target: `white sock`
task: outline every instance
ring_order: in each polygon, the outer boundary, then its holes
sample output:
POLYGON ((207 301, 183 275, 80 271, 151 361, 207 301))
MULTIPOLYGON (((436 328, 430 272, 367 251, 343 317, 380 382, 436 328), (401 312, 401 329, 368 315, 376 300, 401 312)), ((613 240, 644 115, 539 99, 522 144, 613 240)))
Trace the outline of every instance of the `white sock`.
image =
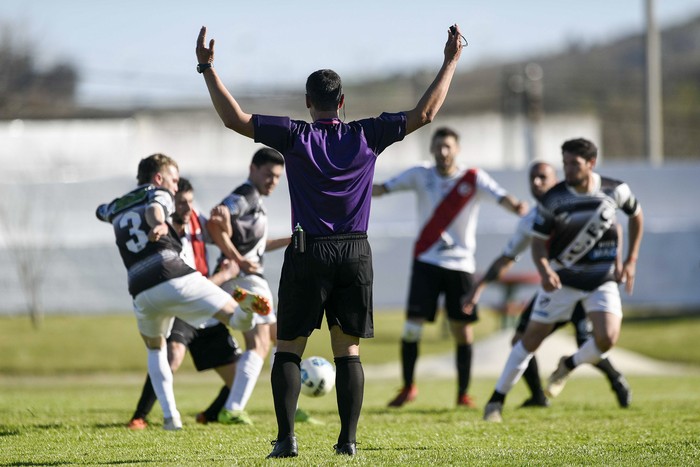
POLYGON ((175 416, 180 417, 176 407, 173 384, 173 375, 167 359, 167 349, 164 347, 160 349, 148 349, 148 371, 152 385, 163 412, 164 418, 171 418, 175 416))
POLYGON ((254 314, 245 312, 239 307, 236 307, 234 314, 230 317, 229 321, 229 325, 234 329, 244 332, 248 331, 254 327, 254 314))
POLYGON ((595 364, 607 356, 607 353, 602 352, 598 349, 594 339, 590 336, 573 356, 573 361, 576 366, 583 363, 595 364))
POLYGON ((518 341, 512 348, 502 373, 495 387, 495 390, 502 394, 506 394, 511 390, 513 386, 520 378, 526 369, 533 354, 528 352, 524 347, 521 341, 518 341))
POLYGON ((264 360, 255 351, 247 350, 237 362, 236 372, 231 390, 228 399, 223 407, 229 410, 244 410, 252 394, 264 364, 264 360))

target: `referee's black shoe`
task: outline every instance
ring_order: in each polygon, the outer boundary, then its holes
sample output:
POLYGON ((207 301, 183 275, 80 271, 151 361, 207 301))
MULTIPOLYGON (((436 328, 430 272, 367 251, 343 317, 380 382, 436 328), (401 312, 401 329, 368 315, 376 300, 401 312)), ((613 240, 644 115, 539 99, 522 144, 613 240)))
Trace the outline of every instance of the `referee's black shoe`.
POLYGON ((356 455, 357 451, 356 446, 356 442, 348 442, 346 443, 341 443, 334 445, 335 452, 339 455, 345 455, 352 456, 356 455))
POLYGON ((283 458, 294 457, 298 456, 298 450, 296 437, 292 436, 288 436, 284 438, 272 441, 274 447, 271 453, 266 458, 283 458))

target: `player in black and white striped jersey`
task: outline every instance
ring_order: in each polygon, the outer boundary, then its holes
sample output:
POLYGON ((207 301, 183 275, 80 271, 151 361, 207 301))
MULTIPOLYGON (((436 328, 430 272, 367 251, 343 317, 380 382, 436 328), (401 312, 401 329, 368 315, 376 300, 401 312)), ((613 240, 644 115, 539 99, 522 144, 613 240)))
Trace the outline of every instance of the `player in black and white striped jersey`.
POLYGON ((592 336, 573 355, 561 358, 558 367, 549 378, 545 393, 550 397, 556 397, 562 390, 570 372, 581 363, 598 363, 615 344, 619 335, 622 318, 622 310, 618 283, 625 283, 627 293, 632 293, 637 260, 643 232, 643 216, 641 206, 626 183, 601 176, 594 171, 597 158, 597 147, 585 138, 565 141, 562 147, 565 181, 556 185, 543 196, 533 226, 533 259, 542 279, 542 284, 535 301, 530 321, 521 340, 513 347, 494 392, 484 411, 484 419, 488 421, 502 421, 501 413, 506 394, 521 376, 534 352, 558 322, 570 319, 576 305, 580 300, 593 326, 592 336), (621 266, 617 260, 618 238, 616 219, 616 209, 621 209, 629 218, 627 256, 621 266))
POLYGON ((181 418, 176 406, 173 388, 173 377, 167 358, 166 339, 170 332, 174 318, 177 316, 196 328, 213 317, 235 329, 248 330, 253 326, 253 311, 248 303, 245 310, 228 294, 186 263, 180 255, 182 246, 179 236, 171 222, 174 206, 173 195, 178 191, 179 171, 177 163, 165 154, 155 154, 140 160, 137 177, 139 186, 125 195, 97 208, 97 218, 112 224, 120 253, 128 274, 128 284, 140 333, 148 350, 148 370, 152 385, 163 410, 165 430, 178 430, 182 428, 181 418))
MULTIPOLYGON (((530 212, 519 221, 518 227, 501 254, 489 267, 485 275, 480 280, 470 296, 465 299, 464 310, 467 314, 475 306, 487 284, 502 277, 530 246, 532 241, 532 228, 537 212, 537 207, 533 207, 530 212)), ((554 168, 546 162, 536 161, 531 164, 528 174, 531 194, 538 202, 558 181, 554 168)), ((628 382, 606 357, 595 365, 608 379, 621 407, 625 408, 629 406, 631 398, 628 382)), ((545 395, 540 379, 537 360, 534 354, 523 375, 532 395, 522 405, 522 407, 548 407, 549 402, 545 395)), ((575 308, 570 321, 576 329, 576 342, 581 346, 590 336, 589 324, 584 310, 579 301, 575 308)), ((520 339, 528 324, 534 302, 533 298, 521 314, 512 342, 514 346, 520 339)), ((569 322, 565 321, 556 323, 554 331, 569 322)), ((622 234, 618 224, 618 236, 622 234)), ((618 258, 621 251, 618 247, 618 258)))

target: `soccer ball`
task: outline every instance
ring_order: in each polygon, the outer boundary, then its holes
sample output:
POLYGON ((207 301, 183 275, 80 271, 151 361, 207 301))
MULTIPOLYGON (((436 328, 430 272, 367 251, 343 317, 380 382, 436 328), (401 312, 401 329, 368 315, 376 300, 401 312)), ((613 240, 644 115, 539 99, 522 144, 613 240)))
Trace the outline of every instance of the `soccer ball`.
POLYGON ((300 365, 301 375, 301 393, 310 397, 317 397, 325 395, 334 387, 335 379, 335 370, 333 365, 327 360, 322 357, 312 356, 302 361, 300 365))

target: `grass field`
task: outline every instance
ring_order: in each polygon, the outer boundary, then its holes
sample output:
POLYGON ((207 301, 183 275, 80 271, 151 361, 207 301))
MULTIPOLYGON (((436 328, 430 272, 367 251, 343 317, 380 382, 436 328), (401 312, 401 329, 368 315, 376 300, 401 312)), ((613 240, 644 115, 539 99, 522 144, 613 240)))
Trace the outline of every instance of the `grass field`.
MULTIPOLYGON (((686 376, 628 377, 634 391, 633 406, 627 410, 619 409, 606 383, 600 378, 576 378, 548 410, 516 409, 527 394, 521 382, 514 388, 506 404, 503 425, 481 422, 481 410, 459 410, 454 407, 454 380, 420 381, 420 398, 401 410, 386 410, 385 405, 400 383, 392 380, 368 380, 358 439, 359 455, 352 459, 335 456, 332 449, 339 429, 333 394, 317 399, 301 398, 301 405, 325 422, 325 426, 297 425, 300 453, 299 459, 274 461, 286 464, 321 465, 631 465, 700 465, 700 352, 696 337, 700 334, 700 319, 626 322, 620 345, 652 357, 692 364, 686 376)), ((248 427, 194 424, 194 415, 205 407, 218 389, 219 381, 211 374, 196 374, 188 363, 176 376, 176 392, 186 428, 176 433, 162 431, 160 410, 156 408, 150 418, 152 427, 142 432, 131 432, 123 427, 134 407, 145 373, 144 352, 130 315, 102 317, 77 316, 48 317, 40 331, 32 330, 26 318, 0 318, 0 465, 257 465, 271 462, 263 460, 276 433, 267 369, 248 407, 256 425, 248 427)), ((367 365, 397 360, 401 313, 378 313, 376 338, 363 344, 363 362, 367 365)), ((440 326, 432 326, 427 333, 421 354, 449 352, 451 345, 442 338, 440 326)), ((470 389, 482 406, 493 389, 494 378, 475 378, 470 389)), ((328 355, 326 331, 315 333, 306 354, 328 355)), ((480 337, 499 327, 497 318, 485 316, 478 328, 480 337)))

